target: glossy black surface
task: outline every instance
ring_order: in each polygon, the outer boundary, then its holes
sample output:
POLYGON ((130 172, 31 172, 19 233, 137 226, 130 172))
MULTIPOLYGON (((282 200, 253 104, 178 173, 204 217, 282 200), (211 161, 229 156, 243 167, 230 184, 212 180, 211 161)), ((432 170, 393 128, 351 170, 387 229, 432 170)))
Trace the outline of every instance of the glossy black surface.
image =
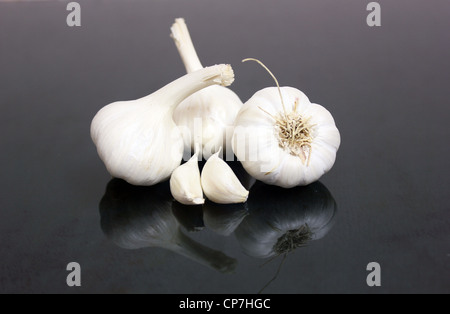
POLYGON ((0 292, 113 293, 257 293, 274 276, 281 261, 281 256, 262 266, 268 260, 253 256, 270 253, 261 241, 285 224, 299 221, 320 222, 324 236, 288 253, 278 277, 263 291, 269 293, 449 293, 450 289, 449 124, 450 45, 449 41, 450 9, 448 1, 379 1, 382 9, 382 27, 371 28, 366 25, 366 1, 268 1, 79 1, 82 9, 82 27, 66 27, 66 3, 58 1, 0 3, 0 292), (282 85, 294 86, 305 92, 312 101, 323 105, 333 114, 343 139, 334 168, 316 184, 318 198, 305 198, 304 190, 282 191, 256 184, 248 204, 226 208, 208 203, 204 209, 183 207, 173 203, 164 184, 151 188, 135 188, 110 178, 99 158, 89 136, 90 121, 99 109, 110 102, 142 97, 185 73, 169 34, 172 19, 185 16, 203 65, 227 62, 233 65, 237 79, 232 86, 244 102, 259 89, 273 84, 270 78, 255 64, 239 62, 246 57, 260 58, 274 73, 282 85), (69 288, 66 284, 68 262, 78 262, 82 269, 82 287, 69 288), (382 287, 368 288, 366 265, 371 262, 381 263, 382 287), (178 237, 178 245, 170 246, 167 241, 178 237), (150 228, 159 228, 152 236, 150 228))

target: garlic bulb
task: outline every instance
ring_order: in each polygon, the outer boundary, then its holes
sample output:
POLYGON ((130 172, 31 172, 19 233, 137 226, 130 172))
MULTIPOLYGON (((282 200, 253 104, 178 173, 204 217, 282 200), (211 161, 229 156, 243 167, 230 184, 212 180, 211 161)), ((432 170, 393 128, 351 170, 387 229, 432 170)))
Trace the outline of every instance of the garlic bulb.
POLYGON ((254 186, 251 191, 251 196, 248 201, 249 214, 235 231, 235 235, 244 251, 247 255, 259 258, 265 258, 288 253, 313 241, 323 238, 330 230, 334 224, 337 208, 336 202, 327 188, 318 181, 307 186, 297 187, 290 189, 285 189, 260 183, 254 186))
POLYGON ((113 179, 108 184, 105 194, 100 203, 101 227, 106 236, 119 247, 127 249, 138 249, 150 247, 160 247, 175 252, 201 264, 224 273, 232 273, 236 267, 237 261, 221 252, 205 246, 193 240, 181 232, 179 223, 173 214, 171 208, 172 200, 168 185, 164 183, 149 187, 133 186, 120 179, 113 179))
MULTIPOLYGON (((242 102, 238 96, 228 88, 221 86, 210 86, 186 98, 175 110, 173 117, 175 122, 179 127, 183 127, 183 135, 186 151, 193 151, 196 143, 200 144, 202 148, 201 155, 207 159, 222 147, 226 150, 231 140, 233 123, 238 112, 242 106, 242 102)), ((176 46, 188 73, 202 69, 202 65, 198 57, 185 22, 183 18, 177 18, 171 28, 171 36, 174 40, 176 46)))
POLYGON ((233 151, 241 162, 248 173, 257 179, 269 184, 289 188, 301 185, 306 185, 317 180, 333 167, 340 142, 340 135, 333 118, 329 111, 317 104, 311 103, 306 95, 299 90, 291 87, 279 87, 277 80, 269 70, 259 61, 255 59, 245 59, 259 62, 273 77, 278 86, 263 89, 255 93, 243 106, 236 119, 232 143, 233 151))
POLYGON ((91 136, 100 157, 113 177, 124 179, 133 185, 152 185, 168 179, 172 172, 180 165, 183 154, 183 141, 180 132, 172 118, 175 107, 191 94, 201 89, 214 84, 229 85, 234 81, 233 71, 230 65, 221 64, 205 68, 186 75, 172 82, 150 95, 136 100, 115 102, 104 107, 96 114, 91 125, 91 136))
POLYGON ((175 169, 171 176, 170 183, 170 189, 172 194, 175 199, 182 204, 187 205, 199 205, 204 203, 203 192, 202 188, 201 183, 200 173, 198 165, 198 150, 191 158, 189 161, 175 169))
POLYGON ((208 199, 216 203, 222 204, 243 203, 247 201, 249 193, 242 185, 228 164, 219 157, 220 150, 216 154, 212 155, 207 161, 202 170, 201 179, 203 190, 208 199))

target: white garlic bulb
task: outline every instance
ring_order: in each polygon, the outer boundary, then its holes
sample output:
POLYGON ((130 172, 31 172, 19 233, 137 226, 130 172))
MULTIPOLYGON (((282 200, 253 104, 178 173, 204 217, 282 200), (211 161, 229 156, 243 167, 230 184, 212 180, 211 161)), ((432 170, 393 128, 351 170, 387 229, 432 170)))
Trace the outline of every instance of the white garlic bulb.
POLYGON ((337 205, 330 191, 319 181, 306 186, 296 187, 292 189, 285 189, 260 183, 252 188, 250 197, 248 201, 249 215, 244 219, 235 232, 236 238, 247 255, 259 258, 265 258, 288 253, 296 249, 307 245, 312 241, 321 239, 330 231, 334 224, 337 210, 337 205))
POLYGON ((228 164, 219 157, 220 150, 216 154, 212 155, 207 161, 202 170, 201 179, 203 190, 207 198, 212 201, 219 204, 224 204, 243 203, 247 201, 249 193, 243 186, 228 164))
POLYGON ((164 183, 149 187, 133 186, 120 179, 113 179, 108 184, 105 194, 100 203, 101 227, 106 236, 119 247, 126 249, 138 249, 150 247, 160 247, 184 256, 194 261, 223 273, 232 273, 237 265, 237 260, 219 251, 206 246, 193 240, 181 231, 179 222, 171 211, 172 201, 168 186, 164 183))
POLYGON ((334 164, 337 151, 340 145, 340 134, 329 111, 317 104, 311 103, 306 95, 299 90, 291 87, 278 87, 278 82, 270 71, 259 61, 255 59, 245 59, 257 61, 270 73, 277 83, 277 87, 269 87, 256 92, 243 106, 236 119, 232 143, 233 151, 248 173, 257 179, 269 184, 289 188, 301 185, 306 185, 317 180, 324 174, 330 170, 334 164))
MULTIPOLYGON (((225 149, 229 148, 232 134, 232 128, 236 115, 242 106, 242 102, 238 96, 231 90, 222 86, 210 86, 186 98, 176 109, 173 116, 175 123, 182 128, 183 137, 186 151, 193 151, 197 142, 202 148, 201 155, 207 159, 222 147, 225 149)), ((184 19, 177 18, 171 28, 171 36, 174 40, 176 46, 188 73, 202 69, 202 65, 197 55, 184 19)))
POLYGON ((189 161, 175 169, 170 179, 170 189, 172 194, 175 199, 182 204, 187 205, 199 205, 204 203, 203 192, 202 188, 201 183, 200 173, 198 165, 198 150, 191 158, 189 161))
POLYGON ((100 157, 113 177, 121 178, 134 185, 152 185, 168 179, 171 174, 181 163, 184 147, 181 134, 172 117, 176 106, 193 93, 212 84, 230 85, 234 79, 233 71, 230 65, 221 64, 205 68, 186 75, 172 82, 150 95, 136 100, 116 102, 103 107, 95 116, 91 125, 91 136, 100 157))

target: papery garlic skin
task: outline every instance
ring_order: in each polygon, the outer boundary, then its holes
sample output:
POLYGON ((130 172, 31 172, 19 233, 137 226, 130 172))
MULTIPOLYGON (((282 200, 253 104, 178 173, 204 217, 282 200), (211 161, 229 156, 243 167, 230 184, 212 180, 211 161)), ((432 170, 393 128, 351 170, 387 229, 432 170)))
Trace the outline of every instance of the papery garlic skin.
POLYGON ((170 179, 170 188, 172 195, 176 200, 182 204, 187 205, 199 205, 204 204, 205 200, 203 197, 203 190, 202 190, 200 173, 198 165, 198 152, 193 155, 189 161, 175 169, 170 179))
POLYGON ((91 124, 91 137, 97 148, 98 153, 112 177, 121 178, 134 185, 152 185, 168 179, 173 171, 181 164, 184 148, 181 133, 172 118, 175 109, 186 97, 199 90, 214 84, 229 85, 234 81, 234 74, 230 65, 221 64, 205 68, 186 75, 172 82, 150 95, 136 100, 115 102, 102 108, 96 115, 91 124))
POLYGON ((241 162, 248 173, 257 179, 266 183, 286 188, 304 185, 317 181, 320 177, 331 169, 335 161, 337 151, 340 145, 340 134, 329 111, 320 105, 311 103, 306 95, 298 89, 290 87, 281 87, 280 89, 285 108, 284 107, 277 87, 268 87, 257 92, 244 104, 235 121, 235 128, 232 141, 233 151, 241 162), (310 146, 303 148, 302 156, 292 151, 289 147, 289 141, 280 136, 280 128, 276 119, 283 120, 287 117, 300 117, 307 124, 311 140, 310 146))
MULTIPOLYGON (((184 128, 185 151, 193 151, 196 144, 201 144, 202 149, 201 155, 207 159, 222 147, 226 150, 230 145, 232 127, 236 116, 243 104, 239 97, 231 90, 222 86, 211 86, 195 93, 184 100, 175 110, 173 118, 177 125, 184 128)), ((177 18, 171 28, 171 35, 176 45, 188 73, 201 69, 202 65, 197 55, 184 19, 177 18)))
POLYGON ((168 116, 161 118, 159 113, 149 110, 146 114, 142 113, 142 103, 117 102, 101 110, 93 121, 91 132, 93 140, 96 144, 98 153, 112 177, 121 178, 134 185, 153 185, 167 179, 173 170, 180 164, 183 154, 183 143, 181 134, 172 119, 168 116), (148 125, 136 123, 142 116, 146 116, 148 125))
POLYGON ((210 157, 204 166, 201 175, 201 180, 203 191, 208 199, 219 204, 225 204, 244 203, 247 201, 249 193, 242 185, 228 164, 219 157, 220 151, 210 157))

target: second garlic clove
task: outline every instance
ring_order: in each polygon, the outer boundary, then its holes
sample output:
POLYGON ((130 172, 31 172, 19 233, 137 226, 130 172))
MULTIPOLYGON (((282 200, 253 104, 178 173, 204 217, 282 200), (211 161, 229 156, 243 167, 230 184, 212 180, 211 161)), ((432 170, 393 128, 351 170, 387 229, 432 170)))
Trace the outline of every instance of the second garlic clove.
POLYGON ((222 204, 245 203, 248 198, 249 192, 244 188, 235 174, 228 164, 219 157, 220 150, 219 152, 211 156, 206 163, 202 171, 201 178, 201 182, 204 192, 208 199, 215 203, 222 204))
POLYGON ((187 205, 200 205, 204 203, 203 192, 202 190, 200 173, 198 165, 198 152, 192 156, 192 157, 189 161, 175 169, 171 176, 170 183, 170 187, 172 195, 176 200, 182 204, 187 205))

